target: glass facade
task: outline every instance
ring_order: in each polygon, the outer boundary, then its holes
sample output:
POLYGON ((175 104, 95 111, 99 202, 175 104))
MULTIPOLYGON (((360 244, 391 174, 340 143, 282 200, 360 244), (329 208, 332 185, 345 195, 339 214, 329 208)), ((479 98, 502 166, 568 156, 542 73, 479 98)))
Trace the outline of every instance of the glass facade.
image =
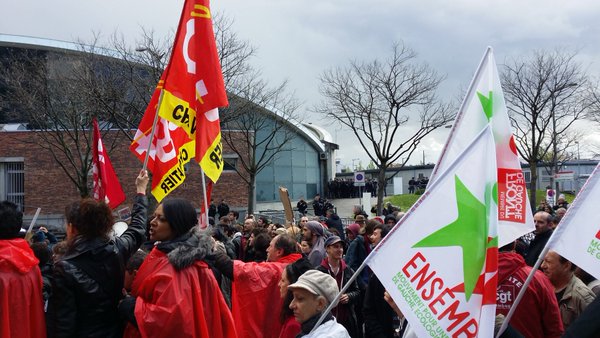
POLYGON ((281 186, 287 188, 291 199, 296 200, 302 197, 306 199, 310 199, 319 191, 320 185, 319 150, 306 139, 296 132, 296 136, 285 146, 285 150, 277 154, 271 164, 267 166, 257 175, 256 182, 256 198, 257 202, 262 202, 279 201, 279 196, 278 188, 281 186))

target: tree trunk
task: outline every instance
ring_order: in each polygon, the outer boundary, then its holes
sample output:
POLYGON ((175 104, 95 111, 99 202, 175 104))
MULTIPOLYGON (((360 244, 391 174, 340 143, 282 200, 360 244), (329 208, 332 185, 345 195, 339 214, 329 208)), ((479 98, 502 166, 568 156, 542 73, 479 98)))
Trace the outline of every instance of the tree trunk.
POLYGON ((385 177, 387 166, 387 164, 382 163, 379 169, 377 185, 377 215, 382 215, 383 202, 384 192, 386 185, 386 181, 385 177))
POLYGON ((535 161, 531 161, 533 162, 529 162, 531 172, 530 195, 530 202, 531 208, 534 212, 537 208, 536 200, 537 190, 537 180, 538 176, 537 171, 537 162, 535 161))
POLYGON ((249 177, 248 192, 248 197, 247 212, 248 214, 252 214, 254 213, 255 205, 255 201, 256 179, 256 175, 251 173, 249 173, 249 177))

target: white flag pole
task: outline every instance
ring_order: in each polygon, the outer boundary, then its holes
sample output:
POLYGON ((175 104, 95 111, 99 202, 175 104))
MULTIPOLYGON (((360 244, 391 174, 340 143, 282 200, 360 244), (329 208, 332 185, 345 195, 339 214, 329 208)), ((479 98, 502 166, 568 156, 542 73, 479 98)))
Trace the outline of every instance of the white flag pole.
POLYGON ((156 109, 156 111, 151 131, 148 145, 145 157, 143 164, 143 170, 147 170, 147 165, 149 157, 150 151, 152 145, 156 127, 158 121, 159 115, 159 111, 162 101, 163 97, 164 89, 161 89, 156 109))
POLYGON ((529 274, 520 291, 507 314, 496 338, 498 338, 506 329, 518 305, 533 277, 535 273, 538 269, 546 255, 554 243, 554 242, 564 231, 564 227, 560 227, 559 225, 567 220, 574 215, 578 208, 578 203, 576 202, 580 199, 584 199, 589 192, 588 185, 599 171, 600 163, 594 170, 576 197, 571 206, 566 213, 559 224, 553 232, 529 274))
MULTIPOLYGON (((210 225, 209 220, 208 207, 207 200, 206 181, 204 171, 202 167, 200 167, 201 171, 202 180, 203 196, 203 201, 206 218, 205 220, 206 222, 206 227, 208 228, 210 225)), ((203 216, 201 215, 200 215, 201 217, 203 216)))
POLYGON ((485 136, 485 133, 491 133, 491 126, 487 125, 462 152, 447 169, 447 170, 441 173, 439 178, 428 185, 427 189, 406 213, 389 232, 365 259, 361 265, 359 266, 350 279, 324 311, 319 319, 311 331, 311 333, 321 324, 327 315, 333 308, 336 303, 341 297, 341 296, 358 276, 362 271, 373 256, 391 236, 414 212, 424 199, 428 197, 430 191, 439 184, 448 173, 453 171, 453 170, 466 154, 481 138, 485 136))
POLYGON ((41 208, 38 207, 34 216, 32 219, 27 231, 25 235, 25 239, 32 231, 33 227, 35 224, 40 213, 41 209, 41 208))

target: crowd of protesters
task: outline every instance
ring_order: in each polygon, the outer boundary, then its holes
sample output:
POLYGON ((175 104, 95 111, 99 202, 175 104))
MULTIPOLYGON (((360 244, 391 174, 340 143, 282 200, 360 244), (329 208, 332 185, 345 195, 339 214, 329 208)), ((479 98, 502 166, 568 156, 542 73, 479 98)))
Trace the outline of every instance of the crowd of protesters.
MULTIPOLYGON (((0 202, 0 337, 7 337, 390 337, 411 337, 414 333, 378 278, 366 267, 355 280, 351 279, 369 254, 404 215, 398 208, 386 204, 386 216, 370 218, 359 206, 353 210, 354 223, 344 226, 333 209, 323 205, 323 215, 302 215, 298 224, 273 224, 268 218, 248 215, 243 220, 222 201, 211 216, 211 226, 205 229, 198 228, 198 216, 190 201, 166 197, 148 218, 146 191, 149 176, 142 170, 136 179, 136 193, 130 222, 124 231, 114 232, 112 212, 104 202, 86 199, 69 204, 66 209, 66 239, 60 242, 43 226, 27 241, 20 238, 22 215, 11 202, 0 202), (316 325, 326 308, 335 302, 321 324, 316 325)), ((594 337, 598 335, 598 281, 552 250, 542 261, 503 337, 594 337)), ((497 319, 500 324, 560 217, 543 207, 534 216, 536 228, 530 241, 518 240, 500 249, 498 266, 497 319)), ((564 201, 558 209, 569 207, 564 201)), ((312 203, 321 203, 319 195, 312 203)))
POLYGON ((349 178, 345 179, 341 178, 336 178, 328 182, 328 190, 327 198, 331 199, 348 198, 357 198, 362 197, 360 194, 361 191, 370 193, 372 197, 377 196, 377 180, 371 179, 366 179, 363 187, 357 186, 355 184, 353 178, 349 178))

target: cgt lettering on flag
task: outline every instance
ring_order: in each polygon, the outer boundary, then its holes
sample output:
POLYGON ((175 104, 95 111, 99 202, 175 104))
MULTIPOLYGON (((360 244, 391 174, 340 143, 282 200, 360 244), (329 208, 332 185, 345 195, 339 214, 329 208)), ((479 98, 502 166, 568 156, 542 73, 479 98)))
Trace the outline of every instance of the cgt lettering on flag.
POLYGON ((527 201, 526 186, 524 175, 521 170, 517 169, 502 168, 498 168, 498 219, 514 222, 522 223, 526 223, 526 205, 527 201))

